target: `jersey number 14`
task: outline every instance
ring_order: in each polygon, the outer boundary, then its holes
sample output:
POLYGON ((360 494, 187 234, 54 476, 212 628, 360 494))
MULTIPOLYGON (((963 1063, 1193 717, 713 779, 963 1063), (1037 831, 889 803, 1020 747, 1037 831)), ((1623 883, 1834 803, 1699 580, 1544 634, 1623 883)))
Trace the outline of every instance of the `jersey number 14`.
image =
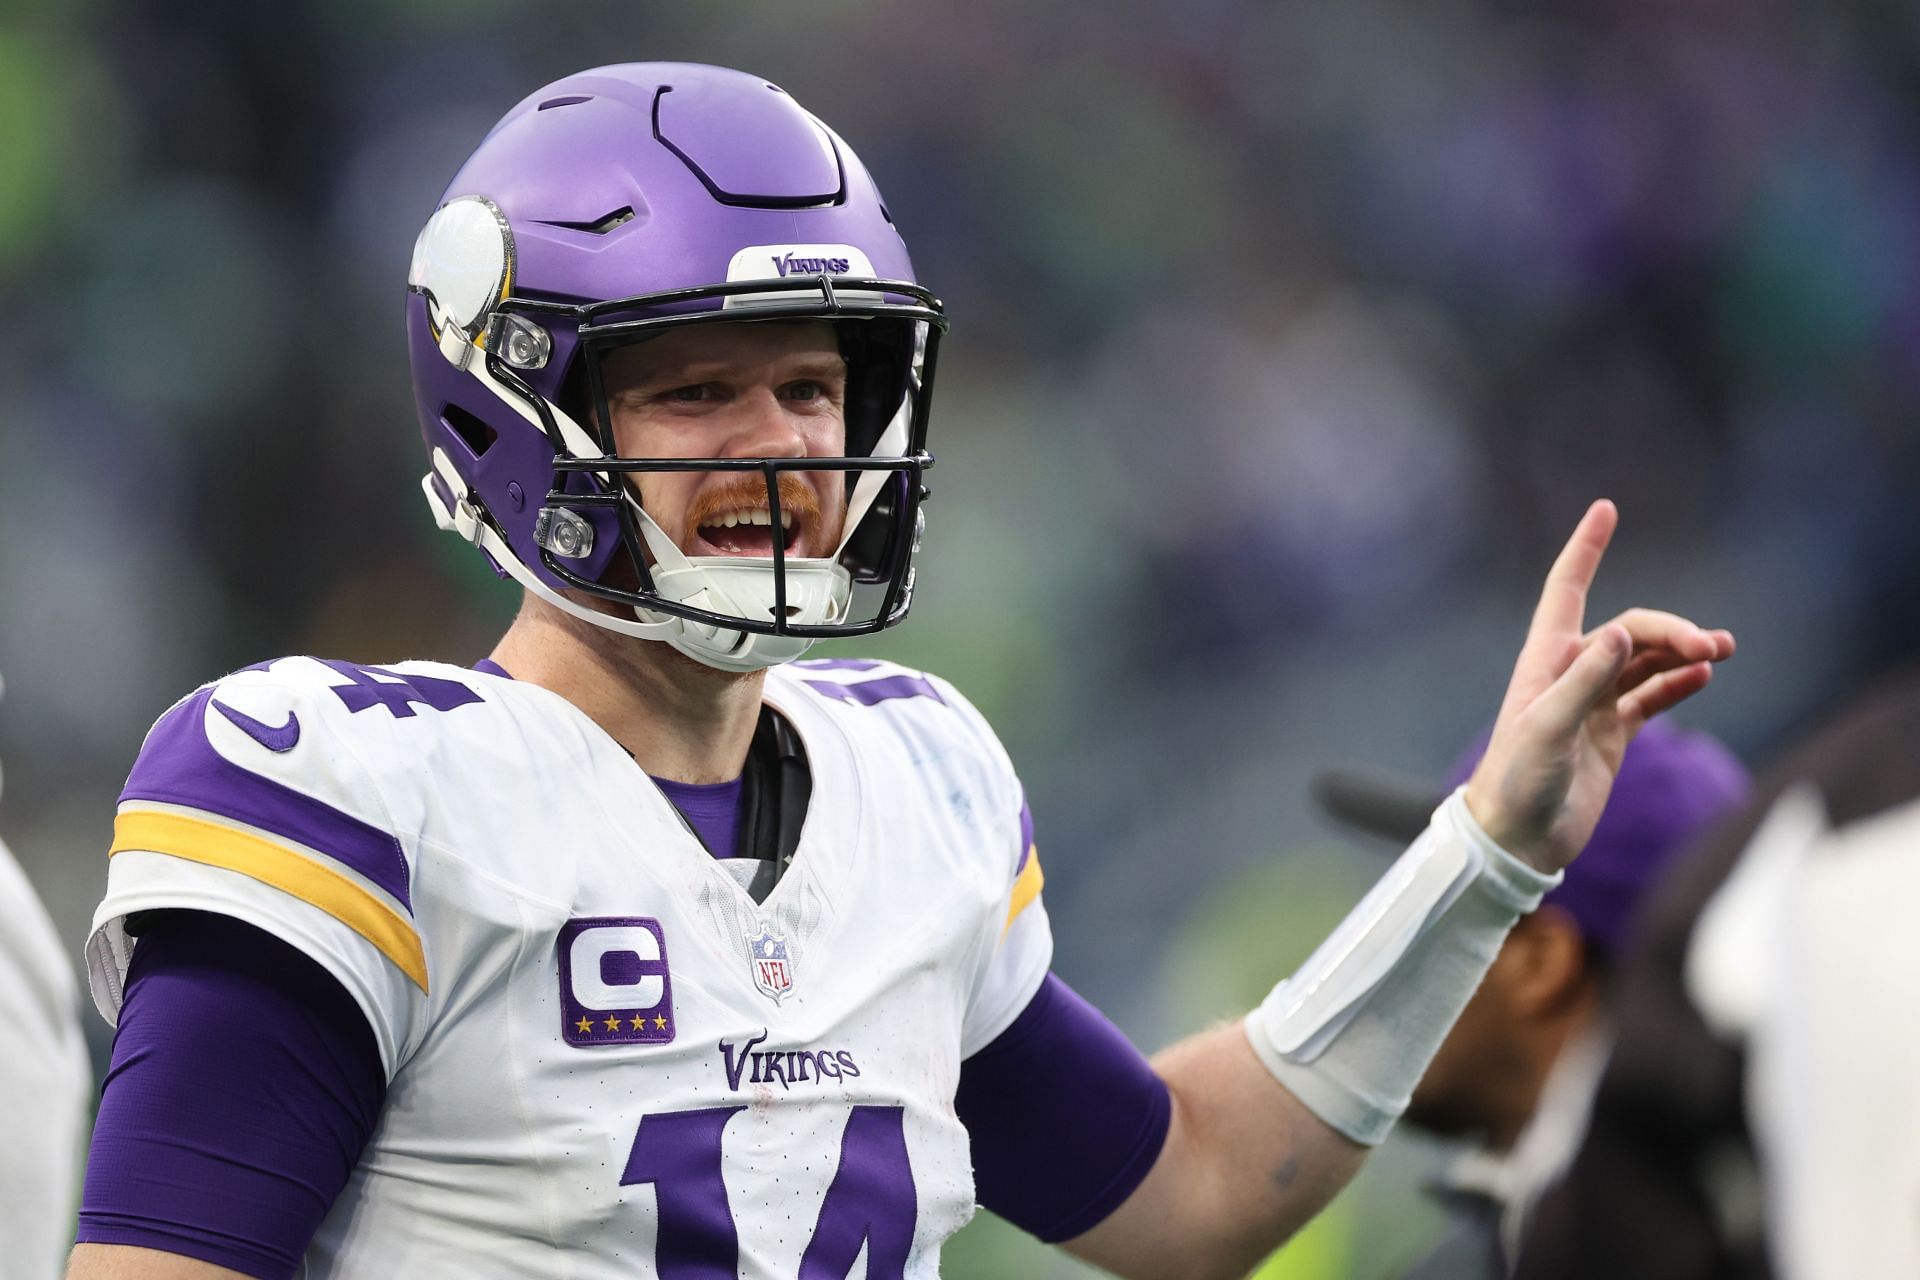
MULTIPOLYGON (((737 1280, 738 1237, 723 1178, 722 1135, 728 1121, 745 1107, 737 1105, 647 1115, 642 1118, 621 1181, 622 1185, 650 1183, 655 1187, 657 1210, 656 1269, 660 1280, 737 1280)), ((845 1280, 864 1242, 869 1280, 902 1280, 917 1220, 917 1202, 904 1135, 902 1107, 855 1105, 844 1133, 838 1165, 797 1273, 797 1280, 845 1280)))

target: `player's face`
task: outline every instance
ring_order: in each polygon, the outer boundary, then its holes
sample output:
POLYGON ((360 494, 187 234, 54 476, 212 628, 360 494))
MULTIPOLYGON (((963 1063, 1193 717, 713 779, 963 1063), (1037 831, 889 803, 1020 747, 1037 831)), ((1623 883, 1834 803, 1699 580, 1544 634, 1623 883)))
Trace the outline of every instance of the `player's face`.
MULTIPOLYGON (((830 325, 822 320, 692 325, 611 353, 602 370, 615 446, 621 456, 651 458, 835 457, 844 455, 846 369, 830 325)), ((765 480, 758 472, 676 472, 635 476, 644 509, 688 556, 771 556, 772 538, 765 480)), ((845 507, 844 472, 781 472, 779 492, 787 557, 829 557, 837 551, 845 507)))

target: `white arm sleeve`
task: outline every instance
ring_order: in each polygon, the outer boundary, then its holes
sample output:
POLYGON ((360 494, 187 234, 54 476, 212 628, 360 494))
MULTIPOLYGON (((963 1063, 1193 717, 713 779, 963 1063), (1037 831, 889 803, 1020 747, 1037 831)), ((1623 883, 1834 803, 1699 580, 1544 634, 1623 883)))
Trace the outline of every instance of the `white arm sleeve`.
POLYGON ((1437 809, 1427 829, 1293 976, 1281 981, 1243 1024, 1255 1052, 1276 1078, 1326 1123, 1356 1142, 1379 1143, 1405 1108, 1429 1061, 1472 995, 1518 916, 1533 910, 1561 876, 1545 876, 1504 851, 1486 835, 1467 809, 1462 787, 1437 809))

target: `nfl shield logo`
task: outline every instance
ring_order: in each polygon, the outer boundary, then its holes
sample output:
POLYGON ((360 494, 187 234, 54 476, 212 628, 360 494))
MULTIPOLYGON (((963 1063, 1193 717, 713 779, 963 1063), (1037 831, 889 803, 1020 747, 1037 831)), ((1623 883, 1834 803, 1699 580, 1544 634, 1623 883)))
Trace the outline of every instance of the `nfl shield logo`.
POLYGON ((793 977, 787 942, 784 936, 774 936, 770 926, 762 922, 758 934, 747 939, 755 985, 777 1004, 793 987, 793 977))

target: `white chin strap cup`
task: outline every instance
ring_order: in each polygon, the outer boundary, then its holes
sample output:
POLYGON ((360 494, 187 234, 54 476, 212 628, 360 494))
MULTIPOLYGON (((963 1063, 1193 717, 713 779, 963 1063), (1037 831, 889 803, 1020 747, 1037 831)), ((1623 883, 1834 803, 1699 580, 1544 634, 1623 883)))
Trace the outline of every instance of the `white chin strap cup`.
MULTIPOLYGON (((686 556, 628 491, 627 505, 654 561, 652 576, 657 593, 672 602, 745 619, 772 621, 775 611, 775 562, 771 556, 686 556)), ((637 617, 679 623, 677 631, 664 637, 672 647, 709 666, 728 671, 754 671, 798 658, 813 645, 813 638, 759 634, 695 622, 636 608, 637 617)), ((790 557, 784 560, 787 622, 806 626, 842 622, 851 601, 852 577, 834 558, 790 557)), ((847 514, 847 530, 835 557, 874 498, 870 493, 847 514)))
MULTIPOLYGON (((776 606, 774 591, 775 574, 772 557, 680 557, 676 567, 656 567, 653 576, 656 589, 662 597, 680 604, 744 618, 773 620, 776 606)), ((677 650, 720 670, 749 671, 789 661, 802 655, 814 643, 811 637, 766 635, 677 619, 679 630, 666 639, 677 650)), ((851 576, 836 561, 797 558, 785 561, 786 610, 788 622, 814 626, 841 621, 851 597, 851 576)), ((635 610, 642 617, 659 617, 646 611, 635 610)))

